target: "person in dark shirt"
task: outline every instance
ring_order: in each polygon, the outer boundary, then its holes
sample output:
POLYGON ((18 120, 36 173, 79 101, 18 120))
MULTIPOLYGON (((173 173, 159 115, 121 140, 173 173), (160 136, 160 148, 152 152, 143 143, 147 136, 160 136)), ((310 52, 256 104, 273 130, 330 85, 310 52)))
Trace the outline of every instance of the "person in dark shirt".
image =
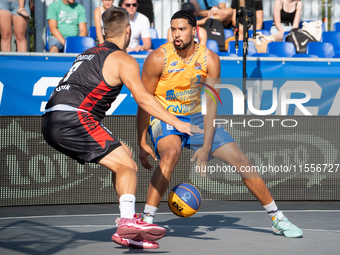
POLYGON ((289 31, 294 28, 298 28, 299 26, 303 4, 301 0, 276 0, 274 4, 273 15, 274 22, 272 27, 270 31, 272 35, 274 35, 276 41, 282 41, 283 37, 285 31, 289 31))
MULTIPOLYGON (((233 10, 232 23, 233 27, 236 27, 236 11, 237 5, 239 2, 239 6, 245 6, 245 9, 249 11, 252 6, 252 0, 232 0, 231 7, 233 10)), ((262 29, 263 19, 263 7, 262 0, 255 0, 256 23, 256 30, 258 30, 262 29)), ((239 40, 243 40, 243 17, 240 17, 239 22, 239 40)), ((253 29, 251 25, 248 29, 253 29)))

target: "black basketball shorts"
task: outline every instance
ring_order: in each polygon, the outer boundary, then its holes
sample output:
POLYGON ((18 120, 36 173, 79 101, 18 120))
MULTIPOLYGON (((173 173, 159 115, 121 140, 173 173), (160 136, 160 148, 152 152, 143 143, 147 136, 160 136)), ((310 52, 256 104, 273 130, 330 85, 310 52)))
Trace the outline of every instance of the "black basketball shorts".
POLYGON ((100 122, 95 120, 91 114, 87 112, 75 111, 53 111, 44 114, 42 118, 42 133, 47 143, 54 148, 59 151, 83 164, 86 162, 98 163, 102 158, 121 145, 120 141, 105 127, 100 122))

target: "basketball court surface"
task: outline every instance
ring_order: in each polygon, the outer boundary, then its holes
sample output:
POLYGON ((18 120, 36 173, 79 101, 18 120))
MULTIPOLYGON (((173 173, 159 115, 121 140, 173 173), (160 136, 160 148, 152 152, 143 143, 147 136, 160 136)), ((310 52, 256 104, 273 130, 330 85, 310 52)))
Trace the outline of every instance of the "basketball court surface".
MULTIPOLYGON (((186 255, 215 254, 339 254, 340 246, 340 201, 330 202, 310 202, 306 201, 298 202, 285 202, 277 201, 277 204, 291 222, 301 228, 305 235, 301 238, 287 238, 273 234, 271 227, 271 220, 261 205, 256 201, 245 201, 239 202, 231 201, 202 200, 202 206, 196 214, 188 218, 180 218, 174 215, 169 209, 167 203, 162 203, 154 221, 167 229, 167 235, 158 241, 160 245, 160 249, 138 249, 120 246, 111 241, 111 235, 116 232, 115 220, 119 215, 118 204, 55 205, 37 206, 0 207, 0 255, 25 254, 144 254, 182 254, 186 255)), ((136 203, 136 212, 143 212, 144 203, 136 203)))

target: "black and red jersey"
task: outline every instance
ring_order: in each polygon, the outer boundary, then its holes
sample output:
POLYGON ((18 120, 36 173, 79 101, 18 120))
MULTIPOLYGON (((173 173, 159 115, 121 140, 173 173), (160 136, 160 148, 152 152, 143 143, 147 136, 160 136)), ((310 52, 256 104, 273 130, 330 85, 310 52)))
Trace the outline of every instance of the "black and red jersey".
POLYGON ((119 94, 123 85, 111 87, 106 83, 103 77, 102 70, 104 62, 108 55, 113 52, 120 49, 118 46, 111 42, 105 41, 105 42, 87 50, 81 54, 78 55, 71 68, 65 75, 53 92, 46 106, 46 110, 58 105, 66 105, 90 112, 96 120, 100 120, 104 118, 106 112, 119 94))

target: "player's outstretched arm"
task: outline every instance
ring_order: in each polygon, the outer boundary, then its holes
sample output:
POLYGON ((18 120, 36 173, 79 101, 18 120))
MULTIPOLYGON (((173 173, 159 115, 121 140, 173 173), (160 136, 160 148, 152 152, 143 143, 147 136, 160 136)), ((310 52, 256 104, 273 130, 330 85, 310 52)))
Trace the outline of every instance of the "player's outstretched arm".
POLYGON ((150 114, 155 117, 173 126, 181 132, 189 134, 196 131, 199 132, 199 129, 195 130, 190 130, 190 124, 181 121, 173 115, 166 111, 156 99, 149 93, 148 93, 143 84, 140 77, 140 68, 137 62, 134 58, 127 54, 121 51, 117 51, 110 54, 105 61, 103 68, 103 75, 107 83, 113 86, 123 83, 131 92, 137 104, 150 114))
MULTIPOLYGON (((213 99, 208 96, 207 99, 207 110, 208 114, 204 116, 204 140, 201 148, 197 150, 191 160, 192 161, 197 160, 196 165, 200 167, 195 169, 203 169, 207 166, 207 162, 209 154, 211 150, 213 138, 215 130, 214 125, 213 127, 213 122, 216 117, 217 111, 217 107, 213 99)), ((207 76, 205 81, 210 87, 215 87, 215 84, 220 84, 220 60, 217 54, 213 53, 212 51, 208 50, 207 63, 207 76)), ((205 176, 206 172, 201 172, 201 176, 205 176)), ((215 101, 218 101, 218 98, 215 98, 215 101)), ((218 89, 215 90, 219 93, 218 89)))

